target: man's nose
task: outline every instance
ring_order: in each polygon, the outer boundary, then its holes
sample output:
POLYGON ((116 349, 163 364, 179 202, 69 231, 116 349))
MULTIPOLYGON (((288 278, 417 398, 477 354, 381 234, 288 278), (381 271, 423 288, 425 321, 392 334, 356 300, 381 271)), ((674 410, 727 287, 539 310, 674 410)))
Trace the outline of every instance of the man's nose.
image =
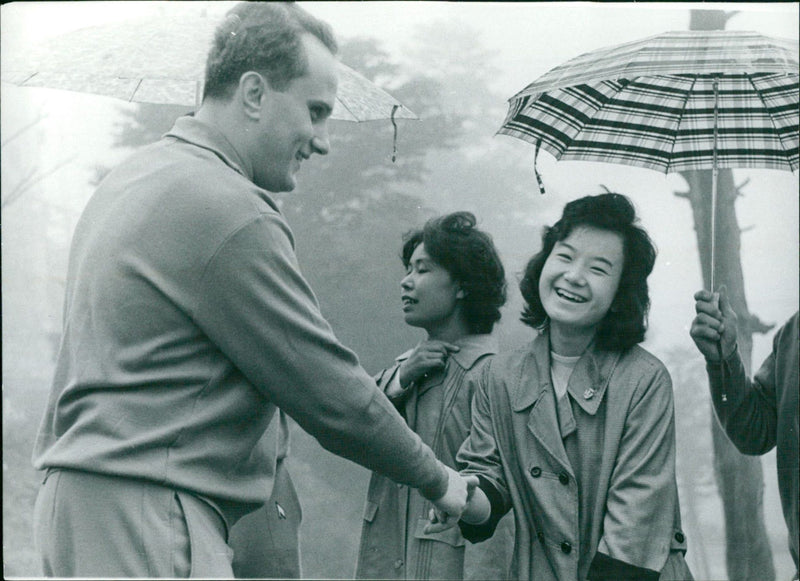
POLYGON ((409 290, 412 288, 413 284, 411 278, 412 280, 412 274, 410 273, 404 276, 401 280, 401 289, 405 290, 409 290))
POLYGON ((327 129, 323 128, 318 130, 311 141, 312 152, 322 155, 327 155, 330 150, 330 144, 327 129))

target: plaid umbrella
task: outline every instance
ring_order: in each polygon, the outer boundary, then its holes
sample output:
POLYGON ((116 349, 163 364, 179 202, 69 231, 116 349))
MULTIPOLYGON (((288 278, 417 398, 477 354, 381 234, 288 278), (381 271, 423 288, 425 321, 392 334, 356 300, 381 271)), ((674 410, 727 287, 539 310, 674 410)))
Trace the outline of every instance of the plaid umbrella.
MULTIPOLYGON (((510 99, 508 114, 498 133, 513 136, 532 143, 559 159, 609 162, 643 167, 666 173, 693 170, 713 170, 712 216, 716 216, 716 180, 718 168, 762 168, 798 171, 798 68, 797 41, 769 38, 753 32, 725 31, 683 31, 671 32, 583 54, 554 68, 510 99)), ((714 260, 714 222, 712 218, 712 265, 714 260)), ((541 193, 544 189, 537 169, 536 174, 541 193)))

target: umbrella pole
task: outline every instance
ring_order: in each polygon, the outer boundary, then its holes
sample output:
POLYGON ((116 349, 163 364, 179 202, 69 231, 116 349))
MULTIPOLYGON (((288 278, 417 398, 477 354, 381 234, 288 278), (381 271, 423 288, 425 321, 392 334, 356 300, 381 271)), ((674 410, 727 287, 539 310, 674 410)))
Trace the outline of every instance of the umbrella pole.
MULTIPOLYGON (((715 287, 716 249, 717 195, 717 187, 718 165, 717 153, 718 133, 718 81, 715 77, 713 81, 714 101, 713 124, 712 180, 711 205, 711 256, 710 289, 713 294, 715 287)), ((727 392, 724 371, 721 380, 721 399, 723 403, 727 402, 727 392)), ((721 339, 717 343, 717 351, 720 363, 724 357, 722 353, 721 339)), ((718 308, 719 306, 719 299, 717 295, 715 299, 718 308)))
POLYGON ((718 131, 718 81, 715 77, 713 81, 714 100, 713 121, 712 171, 711 208, 711 229, 710 233, 711 239, 710 291, 714 293, 715 287, 716 253, 716 233, 717 211, 717 188, 718 164, 717 153, 718 131))

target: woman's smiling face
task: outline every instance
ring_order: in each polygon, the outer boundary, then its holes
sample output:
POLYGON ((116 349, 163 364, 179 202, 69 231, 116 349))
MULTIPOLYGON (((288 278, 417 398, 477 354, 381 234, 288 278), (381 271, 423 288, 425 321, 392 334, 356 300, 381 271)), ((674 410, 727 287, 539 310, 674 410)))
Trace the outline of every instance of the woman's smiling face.
POLYGON ((593 337, 599 324, 603 320, 614 301, 622 273, 624 260, 624 244, 622 236, 618 233, 587 226, 578 226, 563 240, 556 243, 545 262, 539 281, 539 293, 544 309, 549 317, 551 330, 566 332, 573 336, 577 334, 586 337, 593 337))

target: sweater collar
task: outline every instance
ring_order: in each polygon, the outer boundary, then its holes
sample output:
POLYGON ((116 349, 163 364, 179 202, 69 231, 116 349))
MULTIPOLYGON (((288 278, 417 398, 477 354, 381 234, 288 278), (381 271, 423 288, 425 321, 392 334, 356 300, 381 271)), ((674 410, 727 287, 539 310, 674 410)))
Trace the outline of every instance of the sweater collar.
POLYGON ((254 173, 251 164, 238 153, 222 132, 212 126, 197 119, 191 113, 178 118, 172 128, 164 137, 172 137, 208 150, 214 153, 227 165, 245 177, 252 182, 254 173))

